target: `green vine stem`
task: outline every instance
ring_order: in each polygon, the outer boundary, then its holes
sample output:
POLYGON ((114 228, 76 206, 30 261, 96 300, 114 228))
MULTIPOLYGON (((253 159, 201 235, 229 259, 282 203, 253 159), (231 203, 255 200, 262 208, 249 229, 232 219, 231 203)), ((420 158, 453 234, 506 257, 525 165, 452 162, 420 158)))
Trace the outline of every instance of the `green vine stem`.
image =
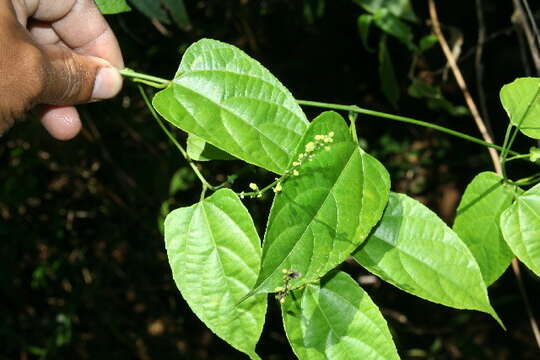
POLYGON ((520 159, 524 159, 526 158, 528 159, 532 156, 529 154, 523 154, 521 155, 517 155, 506 159, 505 163, 515 160, 520 159))
MULTIPOLYGON (((434 124, 410 118, 362 108, 355 105, 345 105, 329 103, 301 100, 297 100, 298 104, 308 106, 352 112, 376 117, 385 118, 391 120, 412 124, 429 128, 442 132, 486 147, 490 147, 502 151, 503 147, 493 144, 491 144, 480 139, 434 124)), ((508 153, 515 155, 522 155, 509 149, 508 153)))
MULTIPOLYGON (((299 105, 315 107, 348 112, 351 123, 351 131, 355 126, 356 115, 361 114, 382 118, 429 128, 490 148, 496 149, 502 152, 502 156, 501 163, 505 179, 507 179, 505 165, 508 161, 528 158, 529 154, 521 154, 511 150, 510 149, 518 129, 512 134, 513 127, 510 123, 506 133, 503 147, 489 143, 480 139, 445 127, 404 116, 395 115, 373 110, 362 108, 356 105, 346 105, 304 100, 296 100, 299 105), (508 155, 514 155, 510 158, 507 158, 508 155)), ((169 80, 137 72, 127 67, 119 72, 122 76, 126 77, 139 84, 139 89, 144 100, 152 115, 157 120, 158 124, 188 162, 203 186, 202 197, 207 189, 214 191, 231 184, 229 180, 217 186, 213 186, 204 178, 199 169, 189 156, 186 151, 178 142, 172 134, 166 127, 153 107, 146 93, 140 84, 144 84, 158 89, 162 89, 168 86, 172 82, 169 80)), ((262 189, 251 192, 243 192, 239 195, 253 197, 261 194, 269 190, 285 180, 286 180, 287 174, 262 189)), ((513 182, 521 185, 528 184, 532 181, 536 181, 540 180, 537 176, 520 180, 513 182)))
POLYGON ((509 123, 506 130, 503 145, 503 149, 501 152, 500 158, 500 162, 504 178, 507 179, 506 163, 507 161, 507 153, 510 149, 509 145, 509 141, 511 136, 513 127, 512 123, 509 123))
POLYGON ((142 83, 149 86, 161 89, 169 85, 171 81, 169 80, 157 77, 142 73, 140 73, 128 68, 125 68, 119 71, 122 76, 132 79, 132 81, 142 83))
MULTIPOLYGON (((299 105, 346 111, 350 113, 362 114, 402 122, 433 129, 477 144, 496 149, 500 151, 507 151, 507 153, 514 156, 519 155, 523 155, 518 153, 497 145, 486 142, 482 140, 445 127, 411 118, 362 108, 356 105, 345 105, 312 101, 302 100, 296 100, 299 105)), ((143 83, 150 86, 160 89, 168 86, 172 81, 138 72, 128 68, 126 68, 120 71, 120 74, 131 79, 135 82, 143 83)))
POLYGON ((540 173, 538 173, 536 174, 526 178, 520 179, 516 181, 512 182, 516 185, 521 186, 525 186, 534 184, 538 183, 539 180, 540 182, 540 173))

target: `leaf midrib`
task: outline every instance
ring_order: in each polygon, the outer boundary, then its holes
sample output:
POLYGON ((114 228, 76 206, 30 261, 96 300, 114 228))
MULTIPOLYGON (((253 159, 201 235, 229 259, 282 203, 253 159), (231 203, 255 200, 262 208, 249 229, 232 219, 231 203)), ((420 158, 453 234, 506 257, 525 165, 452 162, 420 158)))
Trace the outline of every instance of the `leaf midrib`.
MULTIPOLYGON (((285 88, 278 87, 277 84, 274 84, 262 78, 248 74, 239 73, 234 71, 219 69, 221 70, 211 69, 207 69, 203 70, 191 70, 188 72, 182 74, 174 79, 175 83, 182 78, 188 75, 202 73, 219 73, 232 74, 241 77, 258 80, 272 87, 278 88, 281 94, 283 94, 287 97, 291 97, 293 100, 285 99, 284 103, 286 102, 293 105, 292 109, 288 106, 257 98, 252 98, 254 99, 266 102, 283 108, 290 113, 295 117, 301 120, 303 124, 308 125, 309 123, 305 117, 306 116, 300 116, 297 112, 293 111, 299 109, 294 101, 292 94, 288 93, 285 88)), ((303 134, 299 134, 300 136, 303 134)))
MULTIPOLYGON (((225 111, 241 120, 247 126, 255 129, 260 136, 267 139, 271 143, 279 150, 284 154, 287 159, 287 163, 290 161, 289 150, 285 148, 279 143, 275 141, 269 137, 256 126, 248 122, 242 117, 220 104, 214 101, 214 100, 191 88, 183 85, 179 83, 175 82, 174 85, 194 93, 206 99, 222 110, 225 111)), ((275 161, 274 156, 268 153, 266 149, 263 148, 267 159, 274 163, 278 167, 274 168, 280 172, 281 172, 284 166, 282 166, 275 161)), ((232 138, 239 148, 242 149, 243 154, 238 154, 238 157, 243 157, 247 152, 245 148, 238 142, 236 140, 232 133, 230 133, 227 127, 223 126, 227 131, 229 133, 229 137, 232 138)), ((202 127, 199 122, 193 114, 187 110, 185 106, 182 106, 199 127, 202 127)), ((211 143, 215 146, 225 151, 229 151, 224 149, 220 146, 215 143, 215 140, 209 141, 211 143)))
MULTIPOLYGON (((318 300, 314 297, 315 291, 311 290, 310 293, 312 299, 321 313, 331 332, 332 332, 340 339, 345 337, 349 337, 346 333, 342 335, 337 331, 334 328, 326 313, 318 300)), ((351 303, 349 300, 337 293, 319 286, 312 285, 308 288, 314 288, 318 290, 318 293, 322 293, 324 297, 326 292, 332 295, 341 299, 346 303, 352 308, 354 309, 356 314, 360 312, 360 308, 355 306, 355 304, 351 303)), ((364 344, 382 357, 380 358, 384 360, 384 357, 378 350, 371 346, 363 340, 356 337, 350 337, 352 338, 364 344)), ((370 318, 366 316, 367 320, 380 331, 381 329, 378 324, 374 323, 370 318)))
MULTIPOLYGON (((313 215, 307 223, 306 227, 293 246, 291 250, 269 275, 262 280, 257 288, 260 288, 281 266, 289 257, 294 251, 296 247, 304 236, 310 227, 320 210, 327 201, 330 196, 333 195, 333 191, 337 182, 340 178, 343 172, 343 169, 347 168, 356 150, 356 147, 351 147, 352 150, 347 161, 343 167, 333 183, 324 199, 317 208, 313 215)), ((312 258, 309 259, 309 260, 308 269, 310 266, 312 258)))

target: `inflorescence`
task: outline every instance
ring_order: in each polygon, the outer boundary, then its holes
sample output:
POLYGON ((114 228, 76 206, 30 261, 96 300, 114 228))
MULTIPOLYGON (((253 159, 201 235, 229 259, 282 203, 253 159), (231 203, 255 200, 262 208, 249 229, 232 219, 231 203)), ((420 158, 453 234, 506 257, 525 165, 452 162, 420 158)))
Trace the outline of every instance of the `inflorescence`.
MULTIPOLYGON (((323 135, 321 134, 315 135, 314 140, 309 142, 305 145, 304 152, 301 153, 296 160, 292 162, 292 167, 286 171, 282 177, 275 179, 275 184, 272 188, 275 193, 279 193, 283 189, 282 184, 289 176, 299 176, 300 174, 299 168, 307 161, 312 161, 315 153, 319 150, 323 148, 327 151, 330 150, 329 144, 333 142, 334 132, 331 131, 327 134, 323 135)), ((249 186, 252 191, 247 193, 242 191, 239 195, 242 199, 247 196, 254 198, 261 198, 263 192, 268 188, 260 189, 256 183, 250 183, 249 186)))
POLYGON ((287 296, 290 290, 289 286, 289 282, 293 279, 300 277, 300 273, 292 269, 284 269, 282 270, 283 274, 283 278, 284 284, 285 285, 278 287, 275 288, 276 295, 276 299, 282 304, 284 303, 287 296))

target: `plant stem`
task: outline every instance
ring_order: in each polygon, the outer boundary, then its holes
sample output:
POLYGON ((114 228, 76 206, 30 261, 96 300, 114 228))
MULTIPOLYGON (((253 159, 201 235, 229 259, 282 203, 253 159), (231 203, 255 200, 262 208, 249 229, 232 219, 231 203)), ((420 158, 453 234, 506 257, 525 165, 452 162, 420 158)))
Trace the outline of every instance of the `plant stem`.
POLYGON ((506 159, 506 163, 513 160, 520 159, 529 158, 530 156, 530 154, 523 154, 521 155, 517 155, 510 158, 508 158, 506 159))
POLYGON ((261 189, 254 191, 246 192, 242 191, 241 193, 236 193, 244 198, 246 196, 255 198, 256 197, 263 194, 276 186, 278 183, 283 182, 287 179, 289 175, 283 175, 282 177, 278 178, 271 183, 261 189))
POLYGON ((128 68, 124 68, 126 69, 120 70, 120 74, 125 77, 132 79, 135 82, 140 82, 153 87, 159 88, 163 88, 169 85, 171 81, 169 80, 157 77, 142 73, 140 73, 128 68))
POLYGON ((356 127, 356 122, 358 114, 359 113, 354 112, 350 112, 349 114, 350 126, 350 130, 353 138, 356 143, 358 143, 358 137, 356 127))
MULTIPOLYGON (((311 101, 303 100, 297 100, 298 104, 302 105, 322 108, 347 111, 362 114, 408 123, 433 129, 474 143, 499 150, 503 150, 502 146, 495 145, 474 137, 434 124, 418 120, 412 118, 395 115, 377 111, 361 108, 355 105, 344 105, 311 101)), ((509 151, 510 154, 515 155, 522 155, 513 151, 509 151)))
POLYGON ((150 102, 148 97, 145 91, 140 84, 138 87, 142 97, 151 113, 161 128, 170 140, 177 148, 188 163, 198 178, 201 182, 203 186, 202 197, 208 188, 213 191, 215 191, 223 186, 216 187, 212 186, 204 177, 196 165, 189 156, 187 152, 167 128, 155 110, 150 102))
MULTIPOLYGON (((372 110, 361 108, 355 105, 345 105, 312 101, 302 100, 297 100, 297 104, 308 106, 337 110, 347 111, 351 113, 362 114, 408 123, 433 129, 481 145, 499 150, 504 152, 504 148, 499 146, 465 134, 434 124, 418 120, 408 117, 400 116, 372 110)), ((163 88, 169 85, 172 81, 138 72, 128 68, 126 68, 120 71, 120 74, 131 79, 135 82, 143 83, 156 88, 163 88)), ((514 151, 508 150, 508 154, 514 155, 522 155, 514 151)), ((154 111, 153 107, 149 105, 149 110, 154 111)), ((209 189, 214 190, 214 187, 209 187, 209 189)))
POLYGON ((500 160, 501 165, 504 179, 507 179, 506 164, 507 151, 510 149, 508 145, 511 135, 513 127, 512 123, 510 122, 507 127, 505 134, 503 145, 503 150, 501 151, 500 160))
MULTIPOLYGON (((486 122, 481 116, 477 106, 472 97, 462 73, 457 64, 456 59, 451 50, 441 28, 436 7, 434 0, 428 0, 430 17, 435 35, 437 36, 439 43, 450 67, 457 83, 460 88, 470 112, 484 140, 489 143, 494 143, 492 134, 490 132, 488 124, 486 122)), ((494 148, 488 149, 495 169, 498 174, 502 174, 502 168, 500 164, 500 160, 498 155, 494 148)))
POLYGON ((538 173, 536 174, 526 178, 520 179, 514 182, 513 183, 519 186, 525 186, 533 184, 536 184, 540 179, 540 173, 538 173))

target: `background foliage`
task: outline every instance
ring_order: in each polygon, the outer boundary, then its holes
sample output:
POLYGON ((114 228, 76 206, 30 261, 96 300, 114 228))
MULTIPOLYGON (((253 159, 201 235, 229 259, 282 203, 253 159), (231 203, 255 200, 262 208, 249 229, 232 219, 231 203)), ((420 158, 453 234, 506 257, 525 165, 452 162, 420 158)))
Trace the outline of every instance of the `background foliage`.
MULTIPOLYGON (((239 355, 197 320, 177 291, 170 274, 159 226, 168 210, 198 201, 198 186, 187 166, 153 123, 134 87, 128 85, 116 100, 81 107, 86 129, 76 140, 63 144, 50 139, 31 117, 0 139, 0 342, 0 359, 114 358, 119 359, 235 359, 239 355)), ((142 6, 158 2, 133 1, 131 6, 155 18, 151 20, 138 11, 108 17, 118 35, 128 67, 169 79, 176 70, 181 51, 203 36, 235 44, 269 68, 298 98, 358 105, 412 116, 476 135, 474 124, 457 105, 464 103, 451 76, 446 76, 445 62, 436 44, 418 55, 411 73, 412 51, 406 40, 383 34, 381 19, 353 1, 287 0, 185 1, 185 14, 165 6, 161 16, 142 6), (374 17, 370 33, 359 32, 358 21, 363 14, 374 17)), ((509 329, 506 334, 487 314, 458 311, 419 300, 346 263, 345 268, 361 284, 386 317, 403 359, 535 359, 538 355, 513 276, 509 271, 489 289, 493 305, 509 329)), ((394 191, 406 192, 443 216, 450 224, 461 194, 476 172, 492 170, 486 150, 426 129, 359 117, 358 124, 362 144, 389 168, 394 191)), ((531 75, 519 52, 518 30, 512 22, 512 2, 485 2, 482 7, 487 35, 482 63, 487 107, 498 143, 502 143, 507 120, 498 100, 499 87, 519 76, 531 75)), ((460 63, 475 97, 479 94, 474 81, 474 52, 479 29, 474 2, 461 0, 437 4, 445 32, 462 41, 460 63)), ((270 300, 267 324, 257 351, 265 359, 288 359, 293 356, 282 331, 278 306, 270 300)), ((239 170, 242 174, 233 187, 243 189, 251 182, 268 183, 272 175, 233 162, 204 164, 203 173, 217 184, 239 170)), ((404 18, 417 45, 430 32, 425 2, 413 2, 416 18, 404 18)), ((246 202, 257 223, 264 223, 269 198, 246 202)), ((540 295, 538 278, 523 269, 526 285, 533 300, 540 295)), ((529 170, 516 163, 511 169, 517 178, 529 170)), ((319 111, 306 110, 311 119, 319 111)))

